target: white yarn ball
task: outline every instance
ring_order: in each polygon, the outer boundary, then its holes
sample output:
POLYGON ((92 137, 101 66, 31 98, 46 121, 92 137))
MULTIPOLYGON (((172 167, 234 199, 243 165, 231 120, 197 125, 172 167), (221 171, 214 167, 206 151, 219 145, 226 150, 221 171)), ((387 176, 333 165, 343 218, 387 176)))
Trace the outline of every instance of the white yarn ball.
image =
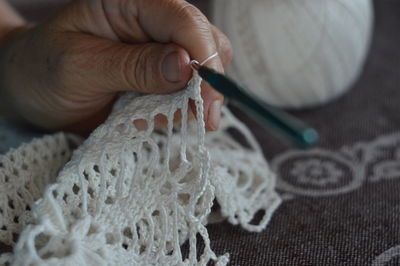
POLYGON ((231 39, 234 51, 234 58, 232 67, 229 73, 254 93, 267 102, 274 105, 291 108, 298 108, 319 105, 339 96, 349 89, 360 73, 369 46, 373 17, 371 0, 215 0, 213 13, 214 23, 231 39))

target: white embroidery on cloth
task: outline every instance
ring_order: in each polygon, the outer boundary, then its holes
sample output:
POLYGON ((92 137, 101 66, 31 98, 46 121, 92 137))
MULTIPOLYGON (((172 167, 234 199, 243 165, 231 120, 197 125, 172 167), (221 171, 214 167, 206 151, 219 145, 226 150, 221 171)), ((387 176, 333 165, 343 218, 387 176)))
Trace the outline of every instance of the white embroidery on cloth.
MULTIPOLYGON (((211 249, 206 224, 215 198, 219 202, 221 214, 230 222, 251 231, 260 231, 265 228, 273 212, 279 205, 280 199, 274 190, 275 178, 264 159, 260 148, 248 129, 224 108, 220 131, 206 135, 203 117, 203 104, 200 94, 200 79, 196 74, 185 90, 172 95, 138 97, 133 94, 126 94, 117 102, 111 115, 74 153, 71 159, 58 176, 56 182, 47 187, 42 198, 33 204, 32 211, 33 219, 29 219, 16 244, 10 233, 0 235, 0 241, 15 247, 14 253, 1 256, 0 260, 18 265, 205 265, 212 260, 218 265, 227 265, 229 255, 217 256, 211 249), (167 129, 162 132, 154 132, 154 118, 157 114, 165 116, 168 122, 167 129), (194 100, 197 110, 197 120, 187 124, 188 100, 194 100), (233 129, 240 133, 249 145, 244 147, 227 132, 233 129), (260 210, 266 211, 263 219, 257 224, 251 224, 254 214, 260 210), (173 127, 174 113, 181 110, 181 127, 173 127), (144 130, 136 129, 134 120, 144 120, 148 127, 144 130), (185 251, 181 247, 186 241, 189 248, 185 251)), ((52 165, 52 161, 37 164, 39 169, 24 177, 25 181, 40 179, 42 173, 48 165, 58 170, 65 161, 52 165)), ((13 222, 13 216, 23 212, 23 208, 17 207, 18 213, 10 212, 11 207, 2 205, 1 222, 6 226, 13 222)), ((58 138, 51 146, 43 149, 57 155, 64 135, 58 135, 46 138, 48 142, 58 138)), ((2 185, 6 174, 16 178, 12 171, 16 162, 8 162, 6 168, 0 170, 2 185)), ((14 180, 8 194, 18 191, 24 184, 14 180)), ((42 192, 40 188, 30 202, 36 200, 42 192)), ((32 151, 28 158, 34 159, 39 155, 32 151)), ((21 201, 15 194, 15 204, 21 201)), ((52 183, 50 179, 44 179, 46 184, 52 183)), ((1 158, 6 161, 10 153, 1 158)), ((40 146, 47 141, 39 140, 40 146)), ((13 231, 18 234, 21 227, 13 231)), ((27 149, 32 149, 31 145, 26 145, 27 149)), ((68 158, 68 151, 63 155, 68 158)))
POLYGON ((392 265, 396 265, 396 260, 398 264, 398 260, 400 256, 400 245, 398 245, 390 248, 375 258, 371 265, 372 266, 377 266, 392 265))
POLYGON ((277 188, 285 194, 284 198, 290 199, 296 196, 325 196, 336 195, 351 192, 361 187, 366 182, 375 182, 386 179, 400 178, 400 133, 396 133, 382 136, 370 142, 360 142, 352 146, 346 146, 336 151, 324 150, 319 148, 302 151, 290 151, 279 155, 271 161, 271 167, 278 177, 277 182, 277 188))

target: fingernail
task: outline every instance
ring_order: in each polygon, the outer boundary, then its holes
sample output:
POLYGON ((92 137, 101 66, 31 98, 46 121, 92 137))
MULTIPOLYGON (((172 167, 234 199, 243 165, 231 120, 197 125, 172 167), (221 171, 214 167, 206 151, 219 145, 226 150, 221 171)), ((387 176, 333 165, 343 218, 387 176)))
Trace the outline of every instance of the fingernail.
POLYGON ((221 117, 221 113, 222 103, 220 100, 217 100, 213 102, 212 103, 210 106, 208 119, 209 123, 211 129, 216 130, 219 128, 220 121, 221 117))
POLYGON ((176 82, 180 81, 181 75, 181 64, 179 58, 179 53, 177 52, 172 52, 165 57, 162 63, 162 72, 164 76, 165 79, 170 82, 176 82))

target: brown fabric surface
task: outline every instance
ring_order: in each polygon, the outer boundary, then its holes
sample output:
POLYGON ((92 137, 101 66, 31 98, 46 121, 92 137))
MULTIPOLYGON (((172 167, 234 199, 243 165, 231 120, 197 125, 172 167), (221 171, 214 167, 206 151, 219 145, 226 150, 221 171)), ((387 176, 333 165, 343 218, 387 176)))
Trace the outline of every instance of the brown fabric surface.
MULTIPOLYGON (((375 29, 370 53, 362 76, 351 91, 343 97, 325 106, 309 110, 292 113, 315 127, 320 132, 321 138, 318 149, 305 152, 299 152, 295 157, 293 151, 240 112, 236 112, 253 130, 257 138, 262 145, 266 156, 283 181, 297 185, 297 190, 287 191, 285 186, 279 186, 283 196, 288 197, 276 212, 266 230, 260 233, 250 233, 226 222, 208 226, 212 247, 217 254, 231 253, 231 265, 369 265, 381 254, 400 244, 400 170, 389 180, 384 176, 378 180, 373 181, 375 166, 383 162, 386 166, 391 165, 400 169, 400 145, 395 138, 387 138, 385 144, 371 145, 378 136, 400 132, 400 50, 398 45, 400 41, 400 0, 375 0, 375 29), (336 184, 327 184, 326 190, 339 188, 357 176, 362 179, 358 186, 349 191, 329 196, 320 196, 325 192, 323 188, 318 192, 318 186, 304 183, 293 179, 292 173, 296 160, 306 160, 308 157, 317 158, 320 162, 331 162, 344 173, 336 184), (373 147, 373 153, 377 153, 375 160, 362 158, 370 153, 358 148, 360 140, 368 143, 361 147, 373 147), (343 146, 348 146, 354 153, 354 158, 350 158, 343 146), (308 189, 321 194, 313 196, 303 192, 308 189), (368 161, 363 167, 360 161, 368 161), (283 157, 290 152, 286 159, 283 157), (344 158, 350 163, 343 162, 344 158)), ((56 9, 56 1, 49 5, 43 0, 42 4, 33 7, 22 0, 14 0, 19 8, 31 19, 43 19, 47 13, 56 9)), ((395 252, 392 259, 390 255, 382 265, 400 265, 400 252, 395 252)), ((197 1, 203 10, 209 8, 209 1, 197 1)))
MULTIPOLYGON (((400 173, 391 180, 369 183, 366 179, 359 189, 344 194, 325 197, 314 197, 297 195, 294 199, 285 201, 275 213, 266 230, 261 233, 249 233, 226 222, 208 227, 214 250, 219 254, 226 252, 231 253, 231 265, 370 265, 378 255, 395 246, 400 245, 400 173)), ((315 127, 321 135, 319 147, 332 153, 344 146, 350 146, 361 141, 371 141, 382 135, 400 131, 400 51, 399 47, 400 39, 399 31, 400 25, 400 1, 392 0, 375 0, 375 24, 374 35, 369 56, 362 76, 351 91, 343 97, 325 106, 314 109, 292 113, 315 127)), ((254 131, 265 152, 266 157, 271 160, 290 149, 239 112, 236 112, 254 131)), ((397 253, 391 260, 388 256, 386 265, 400 265, 400 257, 397 253)), ((288 179, 288 169, 280 169, 279 178, 288 179)), ((357 167, 354 172, 363 170, 357 167)), ((398 167, 400 160, 396 160, 398 167)))

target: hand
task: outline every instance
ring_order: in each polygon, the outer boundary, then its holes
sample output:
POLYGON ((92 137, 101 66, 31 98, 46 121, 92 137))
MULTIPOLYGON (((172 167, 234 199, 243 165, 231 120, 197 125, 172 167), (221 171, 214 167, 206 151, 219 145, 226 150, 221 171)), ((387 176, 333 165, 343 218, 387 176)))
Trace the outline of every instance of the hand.
MULTIPOLYGON (((183 0, 78 0, 72 2, 47 22, 31 28, 22 27, 15 30, 3 45, 0 51, 0 101, 8 105, 8 112, 37 126, 51 130, 66 129, 81 133, 88 133, 106 118, 119 91, 130 91, 163 94, 183 89, 193 73, 189 65, 190 59, 203 60, 218 51, 220 56, 207 63, 208 66, 222 72, 231 61, 231 48, 229 40, 216 28, 205 17, 197 8, 183 0)), ((218 127, 223 96, 204 83, 202 89, 207 130, 214 130, 218 127)), ((159 125, 163 121, 156 121, 159 125)))

